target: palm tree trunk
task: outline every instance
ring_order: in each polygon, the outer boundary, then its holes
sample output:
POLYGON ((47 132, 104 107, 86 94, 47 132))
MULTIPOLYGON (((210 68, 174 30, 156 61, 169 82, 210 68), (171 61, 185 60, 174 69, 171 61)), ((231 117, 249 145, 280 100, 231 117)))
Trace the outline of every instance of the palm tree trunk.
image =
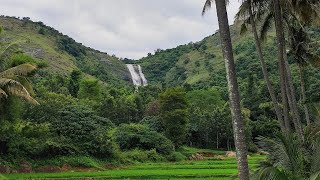
POLYGON ((304 70, 304 66, 300 64, 298 64, 300 76, 301 90, 302 99, 302 103, 304 108, 304 111, 306 120, 308 127, 311 124, 310 117, 308 109, 306 102, 306 96, 305 87, 304 70))
MULTIPOLYGON (((286 87, 286 68, 284 59, 285 43, 284 33, 282 21, 282 13, 280 8, 280 4, 279 0, 274 0, 275 23, 277 37, 278 49, 278 58, 279 68, 280 80, 281 94, 283 109, 283 114, 284 122, 289 122, 289 118, 288 116, 289 112, 288 105, 286 87)), ((285 130, 287 132, 291 131, 289 130, 287 126, 285 130)))
POLYGON ((237 81, 236 74, 234 59, 229 26, 225 0, 215 0, 218 19, 219 25, 219 29, 223 54, 225 60, 225 64, 227 73, 227 77, 229 92, 230 105, 233 123, 234 140, 235 142, 237 156, 238 170, 239 171, 238 176, 240 180, 249 180, 249 171, 247 157, 247 149, 245 135, 244 127, 244 123, 241 115, 240 98, 237 81))
POLYGON ((300 140, 304 141, 304 135, 301 122, 300 115, 297 102, 296 99, 296 93, 295 88, 293 84, 291 72, 288 62, 287 54, 288 53, 284 52, 284 57, 286 69, 286 78, 288 89, 287 93, 289 101, 290 104, 291 102, 292 109, 293 121, 296 132, 298 135, 300 140))
POLYGON ((262 69, 263 75, 273 104, 276 114, 278 120, 280 124, 280 126, 283 132, 285 132, 285 124, 283 121, 281 110, 278 104, 278 103, 273 87, 269 77, 269 75, 262 51, 261 44, 257 31, 256 25, 254 19, 251 7, 251 5, 249 10, 250 18, 250 19, 255 40, 257 51, 262 69))

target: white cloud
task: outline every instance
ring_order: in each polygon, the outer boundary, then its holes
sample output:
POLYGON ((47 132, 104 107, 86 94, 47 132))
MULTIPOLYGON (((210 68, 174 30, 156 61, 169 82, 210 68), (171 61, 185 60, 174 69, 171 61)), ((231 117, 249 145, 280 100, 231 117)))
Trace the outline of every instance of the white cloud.
MULTIPOLYGON (((201 17, 201 11, 205 0, 123 0, 22 0, 2 0, 0 10, 4 15, 25 17, 29 17, 33 20, 42 22, 57 29, 61 32, 68 35, 87 46, 122 57, 134 58, 138 58, 142 57, 158 48, 164 49, 173 47, 193 41, 198 41, 213 33, 218 29, 218 25, 214 7, 209 11, 205 17, 201 17)), ((238 0, 231 0, 228 9, 230 22, 233 22, 233 17, 239 6, 238 0)))

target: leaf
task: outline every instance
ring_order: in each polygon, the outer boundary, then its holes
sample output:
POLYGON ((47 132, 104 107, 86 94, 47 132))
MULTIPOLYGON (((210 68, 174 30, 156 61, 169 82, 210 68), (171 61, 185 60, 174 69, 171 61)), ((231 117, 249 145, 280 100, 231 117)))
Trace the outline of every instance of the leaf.
POLYGON ((37 104, 39 104, 36 100, 31 97, 29 93, 23 85, 17 81, 13 80, 14 79, 0 78, 0 88, 4 90, 7 94, 11 94, 16 96, 24 98, 24 99, 33 104, 39 105, 37 104))
POLYGON ((26 63, 27 64, 22 64, 9 69, 4 71, 0 73, 0 77, 8 77, 6 78, 17 76, 17 75, 22 76, 27 76, 27 75, 37 69, 36 68, 36 67, 30 64, 26 63))

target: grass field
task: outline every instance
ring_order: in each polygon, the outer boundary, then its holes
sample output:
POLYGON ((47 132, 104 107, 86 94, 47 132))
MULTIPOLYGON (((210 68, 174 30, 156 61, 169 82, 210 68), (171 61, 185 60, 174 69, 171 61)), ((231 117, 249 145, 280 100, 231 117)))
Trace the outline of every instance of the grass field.
MULTIPOLYGON (((119 170, 113 170, 97 172, 75 172, 53 173, 40 173, 22 174, 18 174, 0 175, 0 179, 43 179, 47 178, 52 179, 82 179, 86 178, 101 179, 204 179, 202 178, 211 179, 215 179, 219 180, 224 179, 230 179, 237 174, 237 169, 236 160, 233 158, 227 158, 222 160, 216 159, 208 159, 200 161, 186 161, 174 163, 144 163, 121 167, 119 170)), ((264 159, 264 156, 253 156, 249 158, 250 168, 254 170, 260 160, 264 159)))

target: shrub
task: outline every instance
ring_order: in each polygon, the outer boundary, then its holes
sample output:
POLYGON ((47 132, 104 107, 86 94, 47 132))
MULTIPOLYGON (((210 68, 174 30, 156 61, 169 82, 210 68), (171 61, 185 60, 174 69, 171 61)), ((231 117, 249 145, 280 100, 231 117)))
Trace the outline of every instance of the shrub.
POLYGON ((132 163, 139 162, 160 162, 165 160, 165 158, 159 154, 157 152, 155 149, 144 151, 145 150, 134 149, 129 151, 123 152, 122 160, 128 162, 132 163))
POLYGON ((166 157, 168 161, 170 161, 174 162, 186 160, 187 157, 181 153, 179 152, 174 152, 172 153, 167 156, 166 157))
POLYGON ((172 142, 161 134, 154 131, 147 127, 147 126, 139 124, 124 124, 117 127, 113 135, 113 137, 115 141, 119 146, 121 150, 130 150, 135 149, 150 150, 154 149, 159 153, 166 154, 170 154, 168 153, 172 152, 173 148, 172 142))
POLYGON ((146 116, 148 117, 144 117, 140 122, 140 123, 145 125, 152 129, 153 130, 159 132, 163 132, 163 126, 161 120, 162 119, 158 116, 146 116))
POLYGON ((93 155, 97 157, 108 157, 112 155, 113 151, 113 145, 107 131, 114 127, 113 123, 107 119, 95 115, 95 113, 90 109, 86 107, 82 106, 68 106, 59 112, 58 117, 50 124, 52 124, 51 128, 54 133, 61 138, 66 138, 72 144, 76 147, 80 149, 83 154, 88 154, 93 155))

